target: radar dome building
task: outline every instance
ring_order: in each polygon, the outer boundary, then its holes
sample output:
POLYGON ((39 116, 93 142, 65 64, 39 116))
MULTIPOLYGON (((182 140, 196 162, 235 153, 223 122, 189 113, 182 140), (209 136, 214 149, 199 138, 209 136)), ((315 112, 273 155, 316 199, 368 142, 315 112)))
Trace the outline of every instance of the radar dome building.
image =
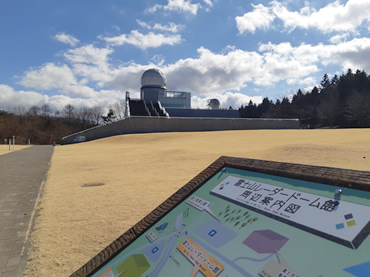
POLYGON ((152 87, 156 87, 164 89, 166 89, 167 81, 166 77, 162 72, 157 69, 153 69, 155 68, 151 69, 150 69, 144 72, 141 78, 141 82, 142 88, 148 87, 148 88, 152 87))
POLYGON ((159 70, 154 68, 145 71, 141 78, 141 100, 147 104, 151 104, 155 105, 159 101, 162 107, 167 108, 191 108, 191 93, 187 92, 172 91, 168 91, 166 87, 167 85, 167 79, 165 75, 159 70))
POLYGON ((207 106, 211 109, 219 109, 220 105, 220 103, 218 99, 209 99, 207 102, 207 106))
POLYGON ((160 70, 153 68, 145 71, 142 75, 141 80, 140 99, 134 99, 130 98, 130 93, 126 91, 126 114, 125 118, 118 121, 103 125, 94 127, 62 138, 61 144, 65 144, 78 143, 118 135, 142 133, 171 132, 186 132, 209 131, 234 130, 265 129, 295 129, 299 128, 299 119, 293 119, 239 118, 239 114, 238 110, 233 110, 219 109, 220 103, 218 99, 208 99, 206 109, 191 109, 191 92, 173 91, 167 90, 167 78, 160 70))
POLYGON ((127 95, 127 111, 126 116, 149 116, 184 117, 202 117, 225 118, 239 118, 239 114, 237 110, 219 110, 220 102, 216 99, 209 99, 207 105, 209 109, 191 109, 191 93, 182 91, 173 91, 167 90, 167 79, 164 73, 158 69, 154 68, 145 71, 142 75, 141 80, 140 99, 130 99, 128 92, 127 95))

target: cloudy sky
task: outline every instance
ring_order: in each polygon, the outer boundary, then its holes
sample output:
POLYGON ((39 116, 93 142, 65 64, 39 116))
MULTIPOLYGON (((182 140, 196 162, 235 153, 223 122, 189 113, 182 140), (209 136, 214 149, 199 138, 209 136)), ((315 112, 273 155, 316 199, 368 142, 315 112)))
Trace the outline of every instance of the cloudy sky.
POLYGON ((251 100, 257 103, 264 97, 274 100, 290 95, 299 89, 308 90, 320 83, 324 73, 340 75, 348 69, 363 69, 370 74, 370 0, 324 0, 304 1, 298 0, 276 1, 252 0, 62 0, 0 0, 0 108, 48 104, 55 109, 61 109, 68 104, 76 106, 107 106, 113 102, 124 99, 125 91, 129 91, 133 97, 139 97, 140 79, 143 72, 150 68, 158 68, 168 77, 167 90, 192 91, 192 106, 204 108, 207 98, 219 98, 222 107, 238 108, 251 100))

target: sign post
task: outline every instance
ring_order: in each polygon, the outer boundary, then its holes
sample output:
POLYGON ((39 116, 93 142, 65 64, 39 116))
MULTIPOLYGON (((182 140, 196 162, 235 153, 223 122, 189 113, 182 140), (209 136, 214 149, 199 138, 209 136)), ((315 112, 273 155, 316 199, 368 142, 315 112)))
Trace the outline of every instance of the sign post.
POLYGON ((228 157, 221 157, 213 163, 143 219, 70 276, 112 277, 117 276, 178 276, 196 276, 217 277, 235 276, 260 277, 315 276, 361 277, 370 276, 370 171, 360 171, 286 163, 228 157))

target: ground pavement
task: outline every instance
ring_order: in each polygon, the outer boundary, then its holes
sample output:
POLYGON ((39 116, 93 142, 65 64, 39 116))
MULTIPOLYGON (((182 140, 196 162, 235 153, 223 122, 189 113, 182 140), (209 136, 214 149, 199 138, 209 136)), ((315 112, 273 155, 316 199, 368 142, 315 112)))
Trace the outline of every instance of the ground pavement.
POLYGON ((7 154, 0 155, 0 277, 11 276, 21 276, 27 262, 27 252, 29 245, 29 235, 32 229, 35 214, 34 210, 37 203, 37 199, 41 196, 43 186, 49 168, 49 164, 53 151, 53 146, 33 146, 28 148, 7 154))

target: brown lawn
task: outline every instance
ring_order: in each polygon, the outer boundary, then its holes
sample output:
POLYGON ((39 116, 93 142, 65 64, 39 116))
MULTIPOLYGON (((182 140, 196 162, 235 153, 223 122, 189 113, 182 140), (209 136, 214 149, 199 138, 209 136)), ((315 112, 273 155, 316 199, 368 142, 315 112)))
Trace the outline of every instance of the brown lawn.
POLYGON ((91 142, 65 146, 57 146, 53 155, 50 169, 34 230, 31 237, 32 247, 29 253, 29 261, 26 272, 26 276, 66 276, 72 273, 110 243, 219 157, 223 155, 241 157, 363 170, 370 170, 370 129, 343 129, 339 130, 258 130, 188 133, 137 134, 112 137, 91 142), (84 184, 105 184, 101 186, 82 187, 84 184))
POLYGON ((0 145, 0 155, 11 153, 15 151, 21 150, 25 148, 30 147, 29 145, 15 145, 14 147, 14 151, 13 149, 13 145, 11 145, 11 149, 9 151, 9 145, 0 145))

